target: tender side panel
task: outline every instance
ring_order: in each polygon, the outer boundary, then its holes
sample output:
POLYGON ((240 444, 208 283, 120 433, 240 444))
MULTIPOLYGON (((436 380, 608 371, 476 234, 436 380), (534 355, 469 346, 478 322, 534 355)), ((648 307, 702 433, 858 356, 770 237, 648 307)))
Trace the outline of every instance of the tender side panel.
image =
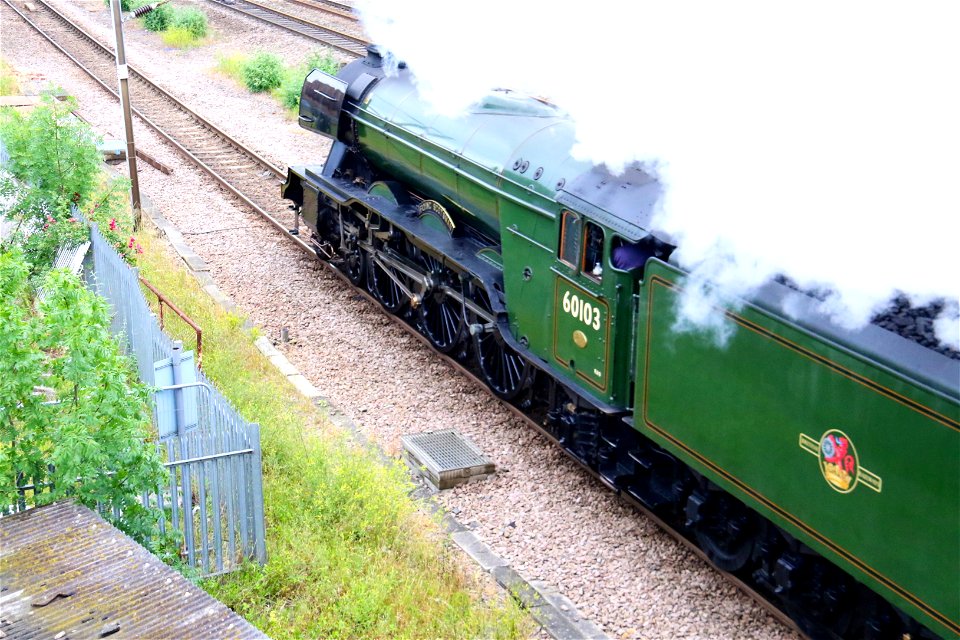
POLYGON ((662 266, 650 269, 642 292, 636 390, 636 427, 829 558, 931 628, 950 637, 960 634, 960 414, 957 400, 943 398, 753 308, 727 314, 726 321, 734 333, 723 348, 705 335, 673 331, 678 288, 676 273, 662 266))

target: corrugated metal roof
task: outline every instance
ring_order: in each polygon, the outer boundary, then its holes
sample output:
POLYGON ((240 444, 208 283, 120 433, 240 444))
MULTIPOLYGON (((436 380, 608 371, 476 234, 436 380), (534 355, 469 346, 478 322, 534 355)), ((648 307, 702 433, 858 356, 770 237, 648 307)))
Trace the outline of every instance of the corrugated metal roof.
POLYGON ((38 638, 62 640, 84 638, 267 638, 264 634, 157 558, 91 510, 71 502, 63 502, 0 518, 0 638, 38 638))

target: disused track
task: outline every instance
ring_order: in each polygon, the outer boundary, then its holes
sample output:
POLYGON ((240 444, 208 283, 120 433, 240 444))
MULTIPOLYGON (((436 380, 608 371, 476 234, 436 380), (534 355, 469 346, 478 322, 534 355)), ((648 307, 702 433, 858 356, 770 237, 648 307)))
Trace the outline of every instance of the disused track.
MULTIPOLYGON (((316 258, 315 250, 283 224, 289 206, 279 196, 279 181, 286 176, 283 171, 233 139, 131 67, 129 71, 132 108, 139 117, 191 161, 238 197, 256 213, 264 217, 305 252, 316 258)), ((115 58, 113 52, 42 0, 33 0, 39 9, 28 17, 9 0, 2 0, 41 35, 67 56, 115 98, 118 92, 111 86, 116 80, 115 58)), ((498 398, 488 391, 491 400, 502 404, 511 412, 560 448, 589 475, 618 493, 620 498, 650 518, 675 539, 758 603, 777 620, 803 635, 792 620, 748 585, 732 575, 717 568, 694 543, 667 525, 635 499, 611 486, 596 473, 571 454, 535 420, 515 406, 498 398)), ((481 377, 456 359, 433 350, 434 356, 487 390, 481 377)), ((384 314, 394 323, 432 350, 429 340, 407 321, 384 310, 384 314)), ((324 265, 371 304, 381 306, 368 292, 353 287, 346 275, 325 261, 324 265)))
POLYGON ((306 18, 251 0, 209 0, 214 4, 222 8, 233 11, 308 38, 352 56, 361 57, 366 54, 366 48, 370 43, 362 38, 325 26, 306 18))

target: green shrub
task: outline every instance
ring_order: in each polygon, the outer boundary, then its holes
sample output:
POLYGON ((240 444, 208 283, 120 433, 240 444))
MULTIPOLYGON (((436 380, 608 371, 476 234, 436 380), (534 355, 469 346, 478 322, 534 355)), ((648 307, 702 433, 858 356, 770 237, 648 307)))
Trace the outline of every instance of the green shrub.
POLYGON ((305 60, 304 65, 307 72, 313 69, 318 69, 332 75, 336 74, 339 70, 341 66, 339 62, 334 58, 332 53, 328 50, 318 50, 311 53, 305 60))
POLYGON ((154 533, 158 514, 143 508, 136 496, 162 483, 166 475, 157 451, 150 442, 149 389, 134 376, 135 369, 110 332, 111 310, 107 302, 85 287, 79 278, 63 270, 50 270, 43 283, 45 298, 36 301, 29 276, 31 268, 18 250, 0 252, 0 367, 5 373, 0 392, 0 405, 3 409, 0 432, 0 504, 11 505, 17 500, 18 477, 23 484, 51 483, 50 492, 34 493, 31 500, 40 505, 71 496, 90 508, 102 503, 108 519, 114 520, 113 513, 123 513, 115 524, 139 541, 147 543, 154 533), (34 390, 40 380, 58 400, 52 404, 34 390))
POLYGON ((83 207, 99 182, 101 156, 97 149, 97 139, 90 127, 73 116, 70 112, 78 107, 74 98, 60 101, 49 95, 45 95, 41 106, 26 114, 10 110, 0 112, 0 136, 10 156, 8 169, 30 188, 24 209, 33 211, 37 220, 41 225, 45 215, 41 209, 48 208, 55 215, 69 212, 69 205, 74 202, 83 207), (39 201, 45 203, 44 207, 38 206, 39 201))
POLYGON ((339 69, 340 65, 329 51, 315 51, 308 56, 302 65, 285 70, 283 80, 279 88, 275 91, 275 95, 285 107, 294 110, 298 109, 301 91, 304 79, 311 70, 318 69, 331 74, 336 74, 339 69))
POLYGON ((143 24, 146 29, 155 32, 162 32, 166 30, 171 26, 174 16, 174 10, 169 4, 160 6, 148 13, 143 18, 143 24))
POLYGON ((87 238, 87 228, 74 218, 69 205, 76 203, 90 220, 101 221, 114 244, 134 252, 137 239, 117 227, 118 207, 126 207, 126 182, 105 184, 95 138, 89 126, 71 115, 76 100, 60 101, 46 94, 41 104, 26 115, 11 111, 0 113, 0 135, 10 155, 7 174, 0 175, 0 191, 5 197, 3 215, 14 223, 14 233, 0 244, 0 371, 4 371, 0 392, 0 504, 9 505, 17 498, 17 484, 53 482, 52 490, 29 497, 36 505, 70 496, 91 507, 102 502, 110 518, 114 507, 123 514, 119 526, 144 543, 151 537, 157 516, 137 504, 136 495, 164 480, 163 468, 152 445, 144 441, 149 435, 148 389, 131 376, 131 364, 109 332, 111 313, 105 301, 86 289, 76 276, 49 268, 59 245, 74 246, 87 238), (59 402, 51 404, 33 391, 40 381, 59 402), (34 294, 41 283, 46 296, 39 303, 34 294))
POLYGON ((302 86, 306 75, 301 68, 292 68, 284 71, 283 80, 279 88, 276 89, 275 95, 286 108, 298 110, 302 86))
POLYGON ((255 93, 259 93, 280 87, 283 81, 284 74, 282 61, 277 55, 261 52, 252 57, 243 67, 243 80, 248 89, 255 93))
POLYGON ((200 39, 206 37, 208 29, 208 23, 206 14, 194 7, 178 7, 173 10, 172 28, 179 28, 187 30, 193 35, 195 39, 200 39))

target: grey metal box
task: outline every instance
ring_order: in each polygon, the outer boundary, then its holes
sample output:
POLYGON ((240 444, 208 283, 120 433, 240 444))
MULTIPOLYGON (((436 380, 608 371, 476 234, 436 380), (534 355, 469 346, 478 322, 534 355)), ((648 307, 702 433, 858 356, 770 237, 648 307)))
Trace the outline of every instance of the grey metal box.
POLYGON ((401 441, 406 462, 437 489, 447 489, 463 483, 483 479, 494 473, 495 466, 471 441, 453 429, 401 436, 401 441))

